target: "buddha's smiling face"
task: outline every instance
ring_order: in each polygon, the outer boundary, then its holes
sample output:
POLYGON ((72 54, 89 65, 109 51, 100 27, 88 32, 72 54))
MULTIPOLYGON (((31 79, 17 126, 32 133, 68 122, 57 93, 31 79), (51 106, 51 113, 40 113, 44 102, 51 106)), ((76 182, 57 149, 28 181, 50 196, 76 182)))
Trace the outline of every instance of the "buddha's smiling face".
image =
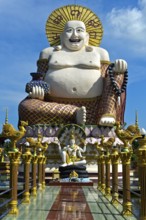
POLYGON ((73 51, 77 51, 84 47, 84 46, 88 44, 89 36, 87 32, 86 33, 86 28, 84 23, 80 21, 72 20, 74 21, 68 21, 65 26, 63 33, 61 35, 61 39, 62 45, 66 47, 68 49, 73 51))

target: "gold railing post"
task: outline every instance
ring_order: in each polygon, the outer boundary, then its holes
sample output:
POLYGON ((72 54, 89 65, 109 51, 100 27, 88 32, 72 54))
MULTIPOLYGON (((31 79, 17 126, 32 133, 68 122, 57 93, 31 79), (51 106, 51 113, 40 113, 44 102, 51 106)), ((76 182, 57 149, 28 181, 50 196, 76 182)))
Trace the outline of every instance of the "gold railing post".
POLYGON ((106 171, 106 185, 105 192, 105 196, 109 198, 110 196, 111 198, 111 194, 110 181, 110 168, 111 160, 109 154, 109 152, 105 157, 106 171))
POLYGON ((98 184, 97 189, 100 190, 101 188, 101 164, 100 155, 97 156, 98 170, 98 184))
POLYGON ((32 158, 32 195, 35 196, 37 195, 37 166, 38 158, 35 154, 32 158))
POLYGON ((44 189, 46 185, 45 180, 45 173, 46 163, 47 157, 44 156, 43 158, 42 165, 42 188, 44 189))
POLYGON ((100 189, 102 193, 105 193, 105 161, 104 152, 102 149, 100 157, 101 165, 101 188, 100 189))
POLYGON ((24 198, 22 202, 23 203, 27 204, 30 203, 30 198, 29 185, 30 169, 30 164, 32 157, 32 155, 30 151, 30 148, 26 148, 26 152, 22 155, 22 157, 24 161, 24 178, 25 182, 24 187, 25 193, 24 191, 23 198, 24 198))
POLYGON ((10 209, 9 214, 18 214, 18 204, 17 195, 18 179, 18 165, 19 167, 21 153, 19 152, 10 152, 8 153, 10 160, 10 188, 12 188, 11 195, 12 201, 8 204, 10 205, 10 209))
POLYGON ((119 153, 117 148, 113 148, 112 150, 112 154, 110 156, 112 163, 112 201, 110 201, 114 204, 118 204, 118 171, 119 157, 119 153))
POLYGON ((122 166, 123 180, 123 209, 122 214, 125 215, 132 215, 132 205, 131 201, 130 184, 130 165, 132 153, 131 151, 127 152, 122 152, 120 153, 120 157, 122 162, 122 166))
POLYGON ((145 203, 146 195, 146 136, 142 139, 138 139, 138 141, 140 145, 140 147, 139 147, 137 155, 138 155, 138 160, 139 176, 140 182, 141 198, 141 204, 140 208, 141 206, 140 215, 140 220, 146 220, 146 201, 145 203))
POLYGON ((43 182, 42 175, 42 168, 43 158, 42 151, 39 151, 38 156, 38 186, 41 191, 42 189, 42 180, 43 182))

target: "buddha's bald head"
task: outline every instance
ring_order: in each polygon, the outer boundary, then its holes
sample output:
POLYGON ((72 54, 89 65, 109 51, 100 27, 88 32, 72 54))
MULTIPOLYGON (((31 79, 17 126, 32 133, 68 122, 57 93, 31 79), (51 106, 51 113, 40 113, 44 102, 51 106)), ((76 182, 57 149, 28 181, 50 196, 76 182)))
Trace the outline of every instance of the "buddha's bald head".
POLYGON ((81 21, 75 20, 70 20, 72 21, 68 21, 65 25, 63 33, 61 35, 61 42, 63 46, 70 50, 72 50, 74 51, 82 49, 85 45, 88 45, 89 38, 89 34, 86 32, 86 28, 85 24, 81 21))

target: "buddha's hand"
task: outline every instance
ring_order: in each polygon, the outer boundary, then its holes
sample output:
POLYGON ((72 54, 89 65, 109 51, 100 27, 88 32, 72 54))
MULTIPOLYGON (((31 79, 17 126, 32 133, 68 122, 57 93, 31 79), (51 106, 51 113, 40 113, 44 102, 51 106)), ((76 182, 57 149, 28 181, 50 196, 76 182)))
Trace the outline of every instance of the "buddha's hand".
POLYGON ((117 59, 114 64, 114 72, 117 73, 124 73, 127 69, 128 66, 126 61, 121 59, 117 59))
POLYGON ((44 100, 44 96, 45 94, 44 89, 39 86, 33 86, 32 88, 32 92, 29 92, 29 96, 30 98, 35 99, 44 100))
POLYGON ((99 122, 100 125, 103 126, 109 126, 110 127, 115 125, 115 121, 116 122, 114 117, 110 116, 102 116, 99 122))

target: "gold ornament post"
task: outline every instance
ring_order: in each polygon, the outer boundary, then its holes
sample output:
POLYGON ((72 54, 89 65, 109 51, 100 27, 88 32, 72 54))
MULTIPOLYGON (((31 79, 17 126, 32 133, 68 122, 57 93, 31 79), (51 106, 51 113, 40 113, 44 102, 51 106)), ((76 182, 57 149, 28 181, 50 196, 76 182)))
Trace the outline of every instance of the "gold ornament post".
POLYGON ((47 157, 43 156, 42 165, 42 187, 44 190, 46 185, 45 180, 45 173, 46 163, 47 157))
POLYGON ((98 151, 98 155, 96 156, 97 160, 98 176, 97 177, 98 180, 97 185, 97 189, 100 190, 101 188, 101 166, 100 153, 101 155, 99 144, 98 146, 98 142, 96 147, 98 151))
MULTIPOLYGON (((36 164, 38 160, 38 185, 40 190, 43 190, 41 189, 45 188, 45 170, 46 160, 47 158, 45 156, 45 151, 47 150, 48 146, 48 144, 46 143, 42 143, 43 137, 40 133, 38 133, 38 137, 37 140, 32 139, 34 138, 29 138, 29 136, 26 140, 29 142, 30 146, 31 148, 32 146, 34 153, 34 158, 36 159, 33 159, 34 163, 33 164, 33 170, 34 168, 33 172, 36 173, 36 164), (37 153, 37 151, 38 152, 38 156, 37 153), (36 157, 37 154, 37 158, 36 157)), ((34 175, 33 178, 34 180, 33 185, 34 183, 33 187, 34 195, 36 195, 36 179, 34 175)))
POLYGON ((111 160, 109 156, 110 155, 109 151, 110 152, 114 142, 115 142, 115 138, 109 138, 105 143, 105 139, 103 135, 101 137, 101 143, 103 147, 104 151, 105 149, 106 155, 104 156, 105 160, 105 162, 106 168, 105 166, 106 171, 105 174, 106 172, 106 177, 105 186, 106 184, 105 193, 106 197, 110 197, 111 195, 110 180, 110 168, 111 160))
POLYGON ((117 126, 115 131, 117 136, 119 137, 119 138, 124 144, 122 151, 120 154, 121 160, 122 160, 123 172, 123 211, 123 215, 131 215, 132 204, 131 204, 130 185, 130 165, 132 153, 132 142, 137 138, 141 137, 140 131, 138 125, 137 116, 136 114, 136 118, 135 125, 131 125, 127 127, 128 128, 124 130, 123 127, 122 129, 119 122, 116 123, 117 126))
POLYGON ((118 171, 119 157, 119 153, 117 148, 113 148, 112 150, 112 154, 110 156, 112 164, 112 204, 116 204, 115 205, 119 203, 118 200, 118 171))
POLYGON ((29 125, 28 124, 27 122, 21 121, 20 123, 19 130, 16 130, 13 126, 12 124, 8 124, 8 120, 6 116, 5 124, 3 125, 2 134, 1 132, 0 137, 3 137, 5 139, 9 139, 11 141, 10 144, 10 151, 18 152, 18 150, 16 144, 25 134, 26 132, 25 126, 29 125))
POLYGON ((125 215, 132 215, 132 205, 131 201, 130 184, 130 165, 132 152, 131 151, 129 152, 122 152, 120 153, 120 157, 122 162, 123 176, 123 209, 122 214, 125 215))
POLYGON ((100 160, 101 166, 101 188, 100 189, 102 193, 105 193, 105 159, 104 152, 105 151, 101 150, 100 160))
POLYGON ((111 161, 108 151, 107 154, 105 157, 106 171, 106 182, 105 195, 107 198, 111 197, 111 193, 110 182, 110 167, 111 161))
POLYGON ((10 208, 11 208, 9 213, 12 214, 18 214, 18 210, 17 203, 18 205, 17 196, 17 192, 18 174, 18 167, 20 160, 21 153, 18 150, 16 145, 19 140, 24 136, 26 131, 25 126, 29 125, 28 124, 27 122, 23 121, 20 122, 19 130, 16 130, 13 126, 13 125, 8 123, 8 112, 6 111, 5 125, 4 123, 3 126, 2 132, 0 135, 0 137, 4 138, 4 140, 9 139, 10 141, 10 150, 8 153, 8 155, 10 159, 10 188, 12 188, 12 200, 10 203, 10 208))
POLYGON ((42 147, 42 157, 43 155, 42 162, 42 187, 44 190, 46 185, 45 182, 45 172, 47 157, 46 158, 45 153, 48 147, 48 144, 46 143, 44 143, 42 147))
POLYGON ((101 164, 100 155, 98 156, 97 157, 98 171, 98 185, 97 189, 99 189, 100 191, 101 187, 101 164))
POLYGON ((35 154, 32 158, 32 195, 35 196, 37 195, 37 164, 38 158, 35 154))
POLYGON ((18 178, 18 165, 19 167, 21 153, 19 152, 9 152, 8 155, 10 159, 10 188, 12 188, 11 195, 12 201, 8 204, 10 205, 10 209, 9 214, 14 214, 14 215, 18 214, 18 205, 17 194, 18 178))
POLYGON ((42 173, 43 169, 42 170, 43 165, 42 167, 43 161, 43 157, 41 149, 40 150, 38 154, 38 186, 40 190, 44 189, 42 188, 43 176, 42 178, 43 171, 42 173))
POLYGON ((102 170, 101 165, 102 167, 101 162, 101 156, 102 142, 99 144, 97 142, 96 146, 98 153, 97 159, 98 173, 98 184, 97 189, 100 190, 101 190, 101 183, 102 173, 101 175, 102 170))
POLYGON ((139 139, 138 141, 140 145, 140 148, 139 148, 137 153, 138 157, 139 176, 140 181, 141 197, 141 204, 140 208, 141 206, 140 215, 140 220, 146 220, 146 201, 145 203, 146 195, 146 135, 143 139, 139 139))
POLYGON ((30 164, 32 157, 32 155, 30 151, 30 148, 26 148, 26 152, 22 155, 22 157, 24 161, 24 175, 25 183, 24 187, 25 193, 24 191, 23 198, 24 198, 22 202, 23 203, 27 204, 30 203, 30 198, 29 185, 30 169, 30 164))

